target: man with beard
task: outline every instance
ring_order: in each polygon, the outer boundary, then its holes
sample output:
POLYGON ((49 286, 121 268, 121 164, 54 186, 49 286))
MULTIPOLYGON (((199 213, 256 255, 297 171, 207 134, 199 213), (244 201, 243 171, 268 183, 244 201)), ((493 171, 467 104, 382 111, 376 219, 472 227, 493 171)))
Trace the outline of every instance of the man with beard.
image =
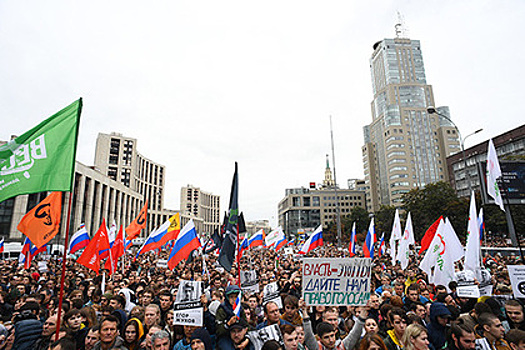
POLYGON ((52 342, 52 337, 55 333, 56 331, 57 315, 54 315, 47 318, 43 325, 43 329, 41 338, 39 339, 35 345, 35 349, 38 350, 47 350, 49 346, 52 342))
POLYGON ((451 327, 451 340, 448 345, 447 349, 452 350, 474 350, 476 346, 476 337, 474 328, 470 325, 465 323, 460 323, 458 324, 453 324, 451 327))

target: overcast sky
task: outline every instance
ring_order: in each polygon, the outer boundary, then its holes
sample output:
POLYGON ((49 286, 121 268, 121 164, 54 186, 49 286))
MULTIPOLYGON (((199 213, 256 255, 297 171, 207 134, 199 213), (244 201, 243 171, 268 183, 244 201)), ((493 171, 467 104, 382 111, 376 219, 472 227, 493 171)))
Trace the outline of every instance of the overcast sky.
POLYGON ((306 186, 310 181, 321 182, 324 175, 325 155, 330 153, 330 114, 333 118, 337 179, 344 188, 348 178, 363 178, 361 151, 363 140, 362 127, 371 121, 370 105, 372 97, 369 60, 374 42, 395 36, 396 10, 403 14, 410 39, 420 39, 428 84, 433 85, 436 103, 450 107, 452 117, 464 136, 481 127, 484 132, 467 139, 467 147, 523 124, 524 40, 525 1, 460 1, 456 0, 422 1, 248 1, 209 0, 177 1, 29 1, 5 0, 0 2, 0 139, 7 140, 11 134, 20 134, 80 97, 84 98, 77 160, 92 166, 97 134, 115 131, 137 139, 140 154, 167 167, 165 208, 180 209, 180 186, 191 184, 221 196, 221 209, 226 211, 235 161, 239 162, 240 190, 239 204, 248 220, 267 219, 277 222, 277 203, 284 197, 285 189, 306 186))

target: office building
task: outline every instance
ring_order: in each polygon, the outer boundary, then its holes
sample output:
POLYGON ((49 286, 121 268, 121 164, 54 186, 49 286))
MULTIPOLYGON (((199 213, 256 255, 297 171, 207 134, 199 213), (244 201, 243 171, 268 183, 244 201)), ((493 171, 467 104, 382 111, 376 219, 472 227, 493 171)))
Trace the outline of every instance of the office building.
POLYGON ((365 208, 365 192, 351 189, 342 189, 336 188, 328 162, 323 184, 317 188, 302 188, 286 189, 285 196, 278 204, 278 222, 287 235, 294 235, 301 231, 312 231, 321 224, 325 227, 336 220, 337 208, 338 203, 341 216, 349 215, 352 208, 359 206, 365 208))
POLYGON ((199 188, 191 185, 186 186, 181 188, 180 207, 181 213, 194 216, 194 217, 202 219, 203 230, 198 231, 204 233, 213 233, 220 225, 220 196, 203 191, 199 188))
POLYGON ((445 157, 460 150, 460 140, 452 123, 445 118, 450 116, 448 107, 439 107, 438 112, 446 117, 426 113, 427 107, 436 105, 431 84, 427 84, 420 41, 407 38, 399 31, 396 39, 385 39, 374 44, 370 64, 374 99, 371 104, 372 122, 364 127, 364 144, 362 151, 365 178, 367 210, 374 212, 382 205, 390 205, 401 206, 401 199, 404 194, 417 187, 423 187, 427 184, 446 180, 448 176, 445 157))

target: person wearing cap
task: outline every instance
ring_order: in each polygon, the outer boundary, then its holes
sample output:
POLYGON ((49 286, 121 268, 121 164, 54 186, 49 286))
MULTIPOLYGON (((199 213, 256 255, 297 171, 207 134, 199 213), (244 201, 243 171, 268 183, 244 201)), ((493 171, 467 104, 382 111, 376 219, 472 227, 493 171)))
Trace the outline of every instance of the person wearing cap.
POLYGON ((450 311, 444 303, 438 302, 434 302, 430 307, 430 322, 427 327, 429 340, 435 349, 441 349, 445 345, 446 341, 446 328, 452 316, 450 311))
POLYGON ((248 324, 245 319, 239 319, 229 327, 229 337, 220 340, 217 345, 219 349, 224 350, 233 350, 237 349, 250 350, 256 350, 252 342, 247 336, 248 324))
MULTIPOLYGON (((218 345, 225 341, 229 340, 230 327, 239 321, 233 310, 233 305, 241 290, 237 285, 229 285, 225 291, 225 298, 224 302, 220 305, 216 313, 216 341, 218 345)), ((246 315, 241 305, 240 312, 240 319, 244 321, 247 325, 246 315)))

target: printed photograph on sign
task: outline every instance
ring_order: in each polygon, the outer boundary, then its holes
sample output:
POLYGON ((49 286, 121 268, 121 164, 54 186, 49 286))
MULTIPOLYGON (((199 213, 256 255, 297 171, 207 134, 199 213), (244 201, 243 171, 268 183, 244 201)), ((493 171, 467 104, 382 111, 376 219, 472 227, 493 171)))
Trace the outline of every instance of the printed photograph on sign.
POLYGON ((174 305, 174 317, 173 324, 176 325, 203 326, 203 308, 200 302, 191 302, 189 303, 180 303, 174 305))
POLYGON ((280 310, 283 306, 278 285, 277 282, 273 282, 266 285, 263 290, 263 305, 271 301, 276 303, 280 310))
POLYGON ((180 280, 179 288, 175 299, 175 303, 181 303, 195 301, 199 301, 202 294, 202 282, 196 281, 180 280))
POLYGON ((255 270, 244 270, 246 271, 241 271, 240 277, 241 285, 241 289, 249 293, 255 293, 259 292, 259 284, 257 278, 257 274, 255 270))
POLYGON ((265 342, 269 340, 276 340, 282 345, 284 345, 282 335, 278 326, 279 325, 271 325, 255 331, 248 332, 247 338, 249 338, 255 349, 261 349, 265 342))

